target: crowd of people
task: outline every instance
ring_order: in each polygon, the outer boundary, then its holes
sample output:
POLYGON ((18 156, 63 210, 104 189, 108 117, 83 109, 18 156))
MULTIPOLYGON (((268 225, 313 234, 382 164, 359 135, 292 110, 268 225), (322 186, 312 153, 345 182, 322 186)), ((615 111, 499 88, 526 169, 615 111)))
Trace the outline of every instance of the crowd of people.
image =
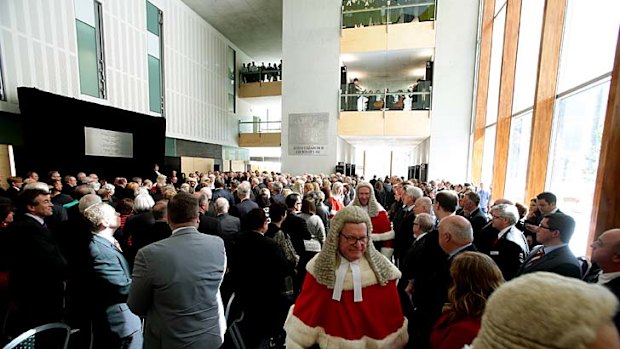
POLYGON ((546 191, 531 199, 529 208, 498 197, 491 203, 491 194, 484 185, 454 184, 444 181, 421 182, 395 176, 368 180, 339 174, 293 175, 262 172, 217 172, 163 175, 155 165, 150 178, 115 178, 111 183, 93 173, 61 176, 60 171, 50 171, 45 179, 30 171, 23 177, 8 177, 8 188, 0 191, 0 313, 5 321, 0 343, 38 325, 61 321, 80 331, 72 336, 72 348, 122 348, 216 348, 227 345, 224 306, 232 297, 237 309, 228 316, 237 318, 247 348, 422 348, 459 349, 470 344, 474 348, 618 348, 620 274, 620 228, 603 232, 592 245, 592 261, 576 258, 567 246, 576 227, 573 219, 558 208, 556 195, 546 191))
POLYGON ((240 70, 240 79, 241 83, 264 82, 282 81, 282 60, 278 63, 270 63, 266 66, 264 62, 259 66, 256 65, 254 61, 250 63, 243 63, 243 64, 240 70))

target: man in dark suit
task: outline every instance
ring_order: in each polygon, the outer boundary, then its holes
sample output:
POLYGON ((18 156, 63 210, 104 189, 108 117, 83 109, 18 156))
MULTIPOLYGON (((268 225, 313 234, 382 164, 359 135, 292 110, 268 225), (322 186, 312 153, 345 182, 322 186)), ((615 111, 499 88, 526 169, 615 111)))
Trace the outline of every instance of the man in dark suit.
MULTIPOLYGON (((597 283, 604 285, 612 291, 616 297, 620 300, 620 229, 611 229, 602 234, 591 244, 592 252, 592 261, 601 267, 601 272, 598 276, 597 283)), ((620 309, 614 317, 614 323, 620 331, 620 309)))
POLYGON ((225 329, 224 309, 219 291, 226 267, 226 257, 224 244, 221 238, 201 233, 196 229, 199 215, 198 200, 189 193, 180 192, 169 200, 167 216, 172 232, 172 237, 151 244, 139 250, 136 256, 132 282, 127 303, 134 313, 146 317, 144 336, 144 348, 154 349, 163 348, 186 348, 190 349, 209 348, 218 348, 222 345, 225 329))
POLYGON ((84 211, 85 218, 89 221, 91 230, 93 234, 89 246, 90 259, 89 264, 89 297, 92 308, 93 332, 93 340, 94 348, 130 348, 141 349, 143 343, 140 318, 131 312, 126 303, 131 281, 131 276, 129 266, 123 255, 119 244, 113 236, 114 232, 120 225, 120 217, 110 205, 103 203, 99 203, 91 206, 84 211))
POLYGON ((48 192, 38 189, 24 190, 17 198, 17 207, 22 216, 10 225, 8 234, 10 247, 9 284, 10 296, 16 307, 15 312, 9 316, 9 333, 18 334, 28 329, 51 322, 58 322, 63 319, 65 282, 67 274, 67 265, 55 238, 45 224, 44 219, 51 216, 53 205, 48 192))
POLYGON ((212 200, 215 202, 218 198, 222 197, 228 200, 230 206, 234 205, 235 204, 233 195, 229 190, 225 188, 225 182, 223 178, 219 177, 217 177, 214 182, 214 188, 212 196, 212 200))
POLYGON ((487 223, 488 220, 486 215, 480 208, 480 196, 476 193, 472 191, 467 191, 463 196, 463 205, 464 215, 469 221, 472 226, 473 231, 474 235, 478 235, 482 229, 487 223))
POLYGON ((136 231, 133 237, 132 246, 136 251, 145 246, 171 236, 171 230, 167 221, 167 200, 160 200, 152 208, 153 219, 154 218, 156 222, 145 230, 136 231))
POLYGON ((495 261, 502 273, 505 280, 510 280, 515 277, 522 263, 529 252, 527 241, 523 233, 514 226, 518 220, 518 212, 516 206, 505 204, 500 204, 492 207, 490 212, 492 216, 492 224, 494 228, 498 230, 498 234, 492 245, 488 255, 495 261))
POLYGON ((394 255, 397 266, 400 266, 401 259, 404 259, 407 252, 413 243, 414 240, 413 231, 414 220, 416 216, 414 209, 416 200, 422 197, 423 193, 421 189, 414 186, 407 186, 406 190, 403 191, 404 196, 403 198, 405 207, 403 208, 404 214, 399 226, 395 228, 395 242, 394 255))
POLYGON ((305 247, 304 240, 309 240, 312 238, 305 220, 297 215, 301 207, 301 199, 300 195, 296 193, 292 193, 287 196, 285 200, 288 212, 286 217, 281 226, 283 232, 290 236, 291 242, 295 250, 300 257, 300 260, 297 266, 297 276, 295 279, 294 286, 296 295, 300 289, 305 277, 306 271, 306 264, 315 253, 306 252, 305 247))
POLYGON ((568 244, 574 231, 575 223, 574 218, 559 212, 545 216, 539 226, 536 232, 536 238, 542 245, 535 247, 527 257, 519 270, 518 275, 541 271, 553 272, 565 276, 579 278, 581 277, 581 270, 579 261, 569 249, 568 244))
POLYGON ((285 258, 282 251, 276 242, 264 235, 268 227, 268 219, 263 209, 254 209, 247 214, 247 224, 248 230, 242 233, 237 244, 238 257, 230 267, 236 279, 235 291, 239 297, 245 316, 243 323, 246 330, 246 345, 252 348, 256 347, 267 348, 270 341, 277 341, 277 338, 282 338, 284 321, 292 303, 283 293, 286 276, 293 274, 293 267, 285 258))
POLYGON ((231 208, 230 213, 232 215, 239 218, 241 220, 242 228, 244 227, 244 218, 247 213, 253 209, 259 207, 256 203, 250 199, 250 193, 251 191, 249 183, 243 181, 237 188, 236 192, 240 202, 231 208))
POLYGON ((202 233, 222 237, 221 227, 220 223, 216 218, 211 216, 208 214, 209 206, 209 200, 206 195, 201 192, 196 192, 194 195, 198 198, 199 206, 199 223, 198 230, 202 233))
MULTIPOLYGON (((410 331, 411 335, 410 340, 411 345, 417 348, 428 348, 431 330, 434 324, 441 314, 442 308, 447 299, 447 288, 445 274, 449 270, 448 257, 439 244, 440 234, 439 229, 434 229, 417 242, 424 242, 419 248, 419 257, 412 262, 406 261, 406 268, 403 272, 410 281, 405 291, 411 295, 414 312, 411 318, 410 331)), ((458 202, 458 197, 454 191, 442 191, 437 194, 435 203, 433 207, 437 218, 440 222, 440 228, 444 220, 453 216, 458 202)))
POLYGON ((10 177, 6 179, 9 186, 9 187, 6 191, 5 195, 8 197, 15 203, 18 195, 20 192, 23 185, 23 181, 21 177, 10 177))
POLYGON ((285 204, 285 198, 283 194, 282 193, 282 185, 279 181, 274 181, 271 185, 273 189, 271 193, 272 194, 270 199, 272 203, 278 203, 285 204))
POLYGON ((228 200, 222 197, 223 198, 218 198, 215 202, 216 216, 217 220, 220 222, 221 230, 222 235, 225 241, 234 239, 234 237, 241 231, 240 222, 239 218, 232 216, 228 214, 229 206, 228 200))

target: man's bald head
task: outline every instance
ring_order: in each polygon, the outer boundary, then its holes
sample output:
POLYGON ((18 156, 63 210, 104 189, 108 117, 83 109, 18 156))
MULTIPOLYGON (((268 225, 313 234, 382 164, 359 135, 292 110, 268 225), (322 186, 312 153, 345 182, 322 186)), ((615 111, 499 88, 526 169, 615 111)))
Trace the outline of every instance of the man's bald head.
POLYGON ((462 216, 453 215, 444 218, 440 221, 439 230, 439 243, 441 248, 448 254, 463 246, 467 245, 473 242, 473 231, 470 222, 462 216))
POLYGON ((616 272, 620 271, 620 229, 617 228, 606 231, 602 234, 591 244, 592 250, 592 261, 597 263, 600 266, 604 273, 616 272))
POLYGON ((416 215, 422 213, 424 213, 431 214, 432 210, 432 201, 430 198, 426 197, 421 197, 415 201, 415 204, 414 211, 416 215))

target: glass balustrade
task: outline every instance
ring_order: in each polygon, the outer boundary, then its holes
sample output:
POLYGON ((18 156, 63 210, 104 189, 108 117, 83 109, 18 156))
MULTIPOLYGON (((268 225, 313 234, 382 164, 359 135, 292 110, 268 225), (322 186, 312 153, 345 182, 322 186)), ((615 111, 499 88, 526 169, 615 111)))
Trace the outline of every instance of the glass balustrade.
POLYGON ((340 111, 355 111, 359 112, 370 111, 381 111, 388 110, 403 111, 426 110, 430 110, 431 106, 431 92, 429 90, 421 92, 415 91, 400 91, 394 92, 366 91, 359 93, 341 94, 341 100, 340 111))
POLYGON ((428 21, 434 21, 436 15, 435 0, 342 0, 342 25, 343 29, 380 25, 428 21))
POLYGON ((245 122, 239 121, 239 133, 276 133, 281 132, 281 121, 249 121, 245 122))

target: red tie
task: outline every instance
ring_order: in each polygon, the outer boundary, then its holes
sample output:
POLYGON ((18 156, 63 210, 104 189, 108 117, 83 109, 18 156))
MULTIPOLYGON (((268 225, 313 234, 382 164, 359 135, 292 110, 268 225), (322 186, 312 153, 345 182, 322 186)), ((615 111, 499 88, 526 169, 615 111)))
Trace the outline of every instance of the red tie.
POLYGON ((529 267, 535 264, 540 261, 541 258, 545 255, 544 248, 545 247, 541 247, 537 252, 529 261, 527 265, 527 267, 529 267))

